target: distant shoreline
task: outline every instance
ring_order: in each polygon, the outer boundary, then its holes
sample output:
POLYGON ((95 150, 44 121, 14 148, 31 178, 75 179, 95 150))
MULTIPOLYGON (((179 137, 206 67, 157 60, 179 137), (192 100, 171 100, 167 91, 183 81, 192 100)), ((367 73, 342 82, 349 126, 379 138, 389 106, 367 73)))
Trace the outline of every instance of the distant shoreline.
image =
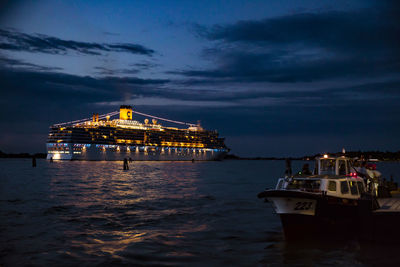
MULTIPOLYGON (((386 152, 378 151, 349 151, 344 154, 351 158, 359 158, 363 157, 367 159, 375 159, 379 161, 400 161, 400 151, 395 152, 391 152, 387 151, 386 152)), ((234 154, 227 154, 223 160, 283 160, 287 159, 294 160, 312 160, 316 157, 322 156, 322 154, 309 155, 300 157, 241 157, 234 154)), ((46 158, 47 153, 36 153, 32 154, 28 153, 5 153, 0 150, 0 158, 46 158)), ((328 153, 326 154, 338 156, 343 155, 340 151, 335 153, 328 153)))
MULTIPOLYGON (((336 156, 340 156, 345 155, 350 158, 355 158, 374 159, 380 161, 400 161, 400 151, 395 152, 391 152, 387 151, 386 152, 378 151, 349 151, 344 154, 342 152, 326 153, 329 155, 336 156)), ((225 155, 225 159, 230 160, 284 160, 288 159, 293 160, 312 160, 317 157, 321 157, 323 154, 308 155, 300 157, 244 157, 240 157, 236 155, 232 154, 225 155)))
POLYGON ((0 153, 0 158, 34 158, 32 157, 39 158, 46 158, 47 154, 48 153, 37 153, 33 154, 25 153, 3 153, 1 150, 0 153))

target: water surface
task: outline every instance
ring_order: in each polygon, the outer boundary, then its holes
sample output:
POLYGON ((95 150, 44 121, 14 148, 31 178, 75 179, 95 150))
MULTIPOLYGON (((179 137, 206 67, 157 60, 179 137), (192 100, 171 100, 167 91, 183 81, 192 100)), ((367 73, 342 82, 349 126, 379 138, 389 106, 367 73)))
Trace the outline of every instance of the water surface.
MULTIPOLYGON (((374 265, 399 263, 396 252, 400 245, 387 247, 359 244, 351 241, 333 245, 329 240, 329 234, 324 244, 288 244, 284 241, 279 219, 273 212, 269 204, 257 199, 256 195, 266 187, 273 187, 277 178, 284 172, 284 161, 168 162, 132 162, 128 171, 122 171, 122 162, 87 162, 71 161, 50 163, 44 160, 38 160, 36 169, 31 167, 31 161, 27 159, 1 159, 0 164, 0 264, 7 266, 36 265, 135 265, 230 266, 333 265, 374 265)), ((380 163, 380 168, 387 177, 400 175, 400 163, 380 163)), ((302 162, 294 161, 294 170, 300 169, 302 162)))

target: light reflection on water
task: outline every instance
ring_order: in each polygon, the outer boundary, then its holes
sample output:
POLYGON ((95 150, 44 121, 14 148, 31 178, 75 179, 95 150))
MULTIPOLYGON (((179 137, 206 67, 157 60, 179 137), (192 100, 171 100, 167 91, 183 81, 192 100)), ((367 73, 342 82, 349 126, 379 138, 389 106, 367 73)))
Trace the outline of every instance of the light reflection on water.
MULTIPOLYGON (((376 262, 361 246, 352 244, 299 246, 289 246, 284 242, 278 217, 273 215, 270 205, 259 200, 255 195, 266 187, 272 187, 284 170, 284 161, 234 161, 212 162, 132 162, 128 171, 122 171, 122 162, 49 162, 38 159, 38 168, 32 168, 29 160, 17 160, 5 159, 0 161, 0 264, 10 266, 31 264, 44 265, 96 265, 100 264, 125 265, 242 265, 246 266, 261 265, 299 265, 337 264, 368 265, 365 255, 369 255, 369 261, 376 262)), ((384 173, 400 173, 400 164, 388 163, 383 168, 384 173)), ((293 162, 293 170, 301 168, 302 162, 293 162)), ((396 263, 393 259, 388 264, 396 263)))
MULTIPOLYGON (((180 162, 158 163, 154 162, 138 163, 132 163, 129 171, 121 171, 121 162, 70 162, 68 163, 58 163, 60 168, 55 169, 55 174, 50 181, 50 199, 59 199, 59 205, 74 210, 75 214, 60 215, 61 220, 75 221, 80 222, 78 229, 65 229, 64 233, 68 240, 72 240, 71 245, 77 247, 82 247, 84 252, 91 255, 109 254, 118 256, 118 252, 124 251, 129 245, 146 240, 152 240, 161 237, 165 239, 164 244, 170 246, 177 245, 180 238, 184 237, 185 233, 207 230, 207 224, 194 225, 192 220, 182 221, 177 224, 172 223, 167 227, 159 228, 154 226, 161 223, 169 223, 167 219, 184 214, 194 214, 194 206, 184 204, 191 202, 198 197, 195 184, 199 176, 198 168, 199 164, 189 164, 180 162), (81 227, 81 223, 85 223, 87 227, 81 227)), ((178 251, 174 255, 180 255, 178 251)))

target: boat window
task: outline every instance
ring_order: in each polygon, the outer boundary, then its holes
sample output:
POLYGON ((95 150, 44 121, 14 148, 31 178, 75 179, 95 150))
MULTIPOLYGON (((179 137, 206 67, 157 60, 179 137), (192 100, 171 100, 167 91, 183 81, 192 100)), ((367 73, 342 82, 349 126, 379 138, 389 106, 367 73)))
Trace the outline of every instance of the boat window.
POLYGON ((338 163, 339 167, 338 165, 338 175, 346 175, 346 161, 342 160, 339 160, 338 163))
POLYGON ((347 194, 349 193, 349 189, 347 181, 341 181, 341 193, 343 194, 347 194))
POLYGON ((336 181, 329 181, 328 188, 329 191, 336 191, 336 181))
POLYGON ((320 174, 335 175, 335 160, 333 159, 321 159, 320 162, 320 174))
POLYGON ((360 193, 360 194, 365 193, 363 182, 359 181, 357 182, 358 190, 360 193))
POLYGON ((357 195, 358 194, 357 185, 355 181, 349 181, 351 194, 353 195, 357 195))
POLYGON ((292 181, 286 186, 286 189, 300 189, 311 190, 315 190, 320 189, 320 180, 308 180, 310 179, 304 180, 298 180, 296 179, 292 181))

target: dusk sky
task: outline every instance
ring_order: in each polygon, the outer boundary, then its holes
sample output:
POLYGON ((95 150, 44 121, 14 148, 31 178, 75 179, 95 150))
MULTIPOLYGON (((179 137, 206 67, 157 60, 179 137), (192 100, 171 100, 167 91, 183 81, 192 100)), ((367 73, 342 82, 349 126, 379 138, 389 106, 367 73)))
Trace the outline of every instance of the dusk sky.
POLYGON ((118 110, 121 104, 130 104, 137 111, 181 121, 196 123, 199 119, 204 129, 217 129, 233 153, 242 156, 293 156, 342 150, 400 150, 400 5, 397 1, 129 1, 2 1, 0 7, 0 150, 7 153, 28 152, 44 152, 49 126, 55 123, 75 120, 118 110))

